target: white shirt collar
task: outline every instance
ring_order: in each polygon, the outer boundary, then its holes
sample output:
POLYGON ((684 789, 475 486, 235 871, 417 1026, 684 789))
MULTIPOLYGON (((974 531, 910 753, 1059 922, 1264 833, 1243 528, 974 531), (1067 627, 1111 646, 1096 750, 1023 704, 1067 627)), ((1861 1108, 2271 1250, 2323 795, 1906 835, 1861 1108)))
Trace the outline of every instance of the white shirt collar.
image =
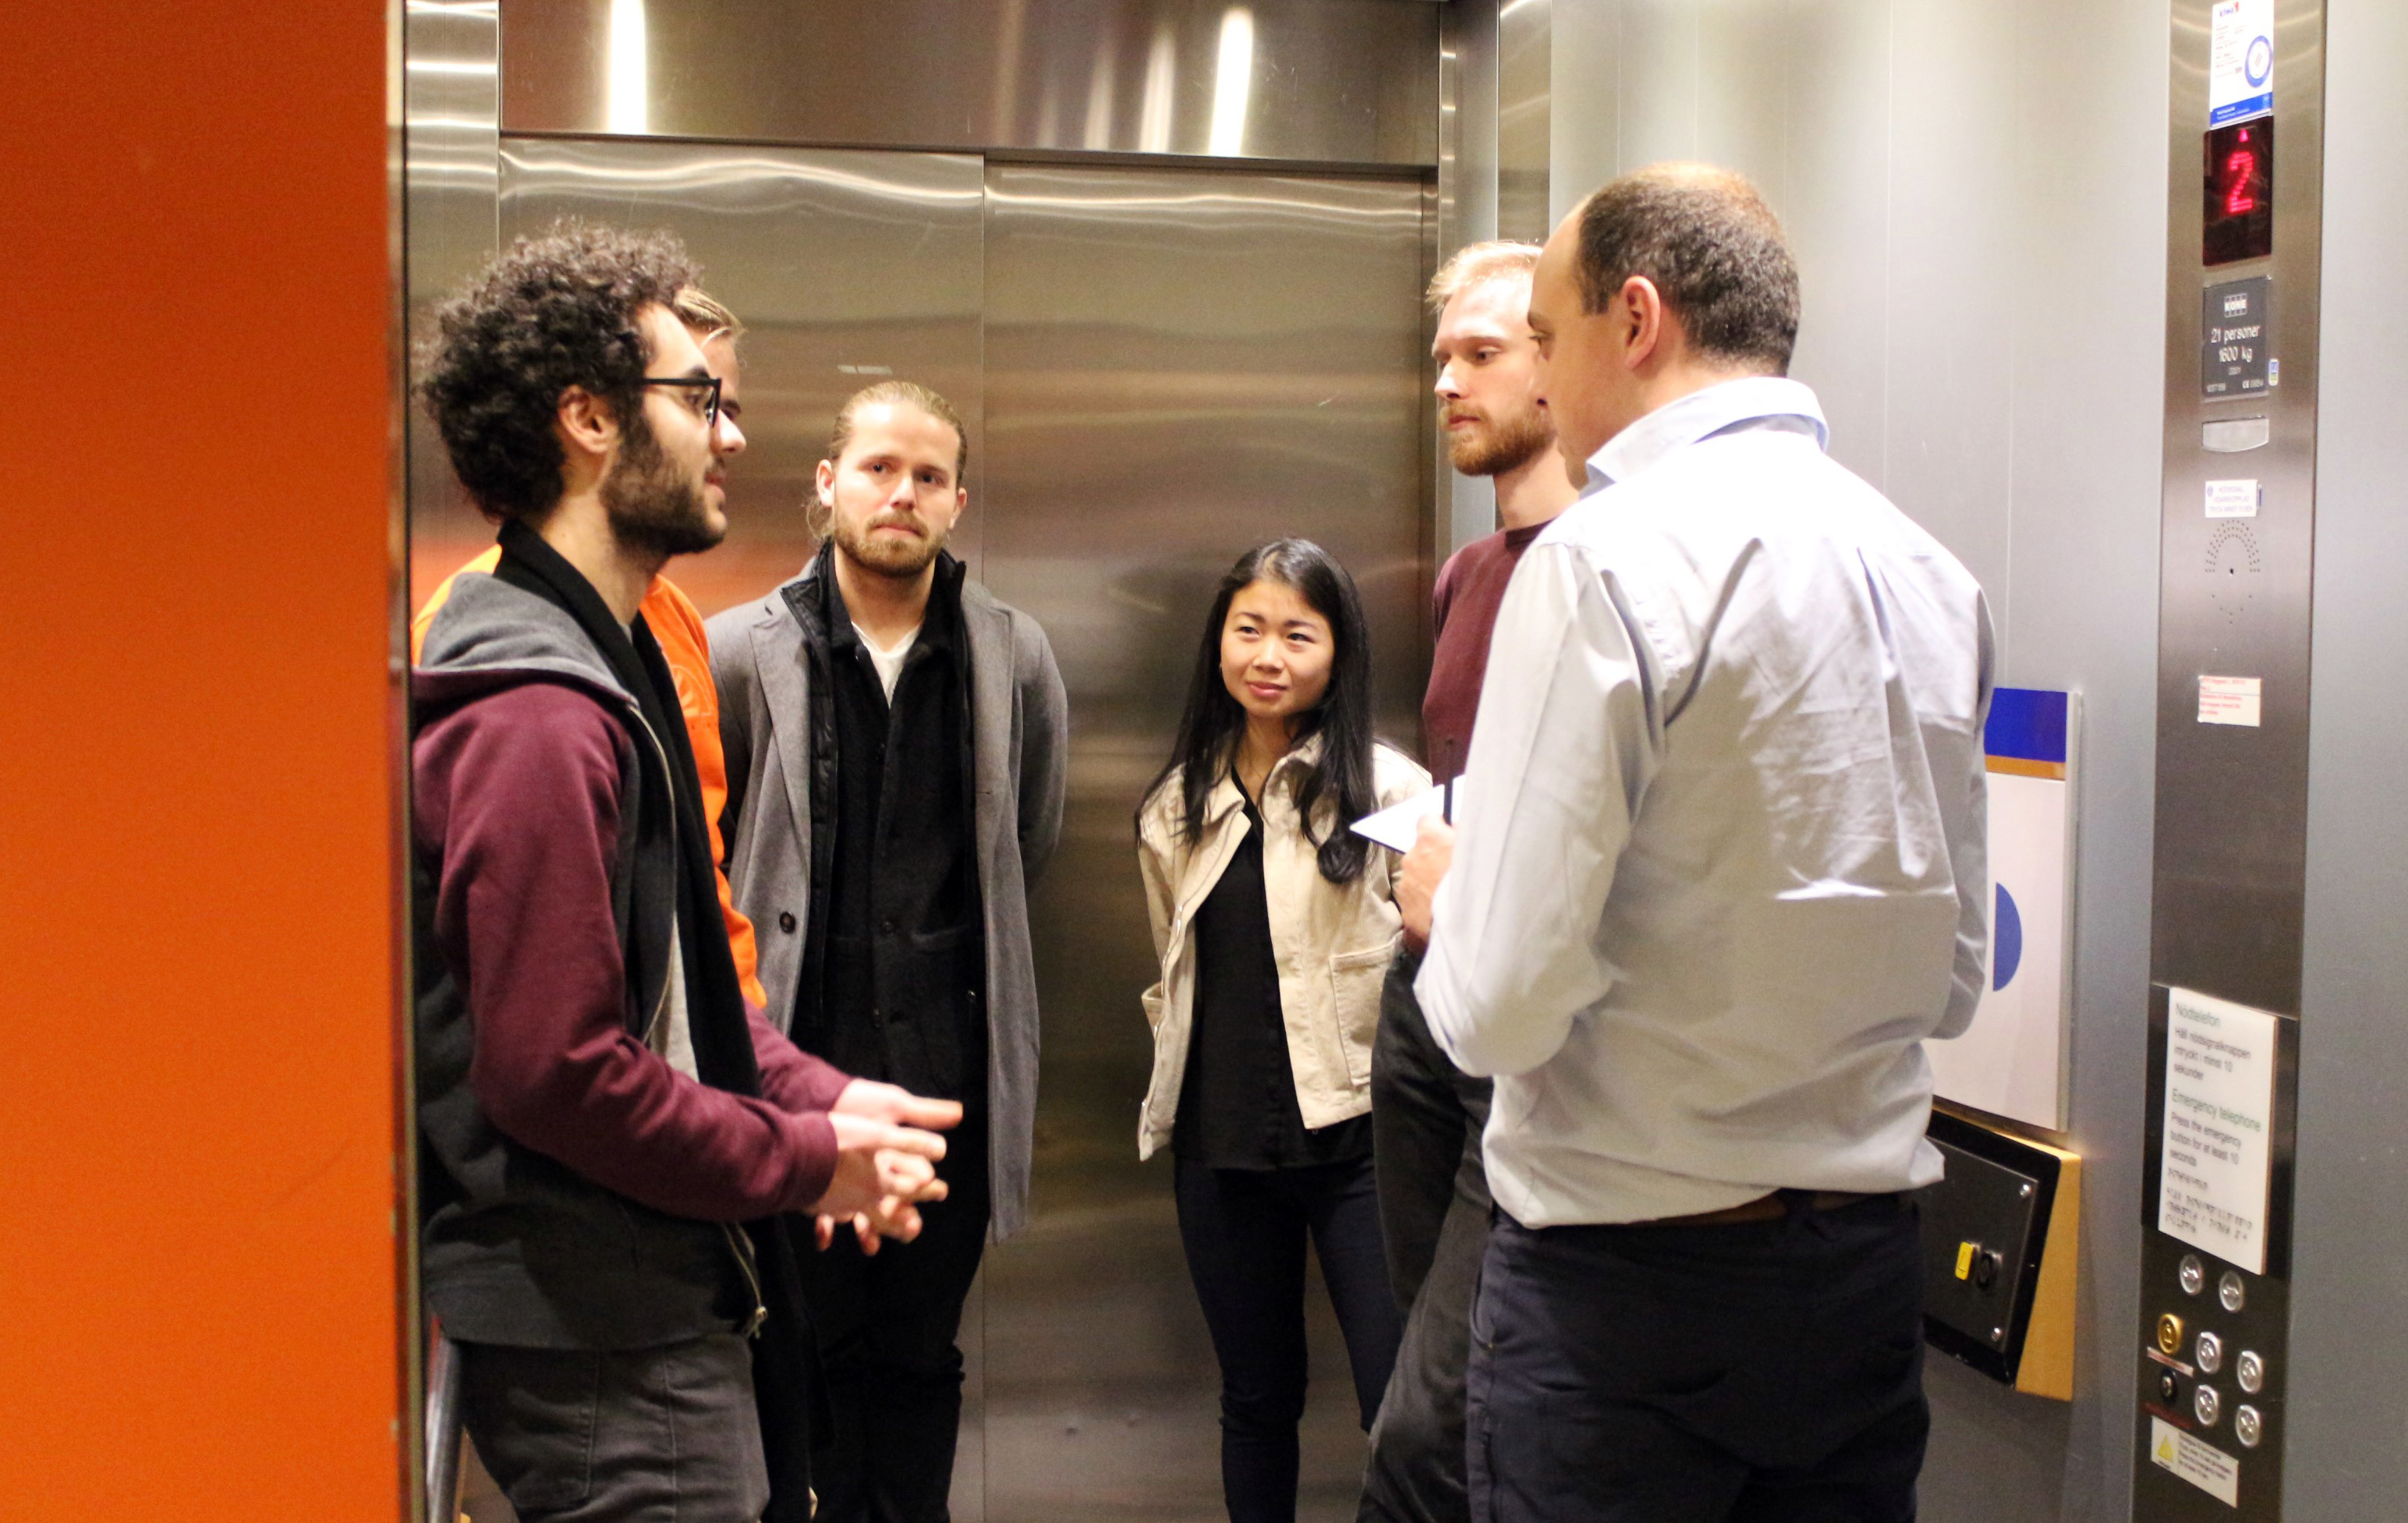
POLYGON ((1801 382, 1781 377, 1753 376, 1713 384, 1681 397, 1643 416, 1599 448, 1586 462, 1588 479, 1582 495, 1586 496, 1637 474, 1673 452, 1739 424, 1760 421, 1766 426, 1812 435, 1819 449, 1828 449, 1828 430, 1813 392, 1801 382))

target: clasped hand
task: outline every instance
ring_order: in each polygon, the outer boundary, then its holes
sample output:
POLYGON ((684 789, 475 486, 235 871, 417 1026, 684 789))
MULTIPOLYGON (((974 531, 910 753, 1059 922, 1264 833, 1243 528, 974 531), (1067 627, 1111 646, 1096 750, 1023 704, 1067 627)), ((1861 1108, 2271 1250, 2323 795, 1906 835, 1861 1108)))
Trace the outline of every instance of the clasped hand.
POLYGON ((855 1078, 842 1090, 829 1114, 838 1149, 837 1168, 825 1193, 814 1206, 818 1246, 828 1248, 838 1226, 849 1218, 865 1252, 874 1254, 884 1238, 910 1242, 922 1228, 917 1204, 944 1199, 948 1185, 935 1175, 934 1163, 945 1156, 946 1142, 936 1131, 958 1125, 964 1113, 960 1102, 924 1098, 894 1085, 855 1078))

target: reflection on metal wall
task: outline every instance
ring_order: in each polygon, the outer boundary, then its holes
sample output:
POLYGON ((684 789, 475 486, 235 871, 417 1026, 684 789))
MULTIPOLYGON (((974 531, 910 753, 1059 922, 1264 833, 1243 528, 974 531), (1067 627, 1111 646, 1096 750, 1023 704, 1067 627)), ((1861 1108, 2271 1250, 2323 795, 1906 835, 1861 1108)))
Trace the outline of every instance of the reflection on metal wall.
POLYGON ((508 0, 501 7, 507 70, 502 123, 508 131, 644 134, 828 144, 1166 153, 1408 165, 1435 163, 1438 7, 1416 0, 680 0, 676 5, 640 0, 508 0))
MULTIPOLYGON (((405 12, 406 280, 412 379, 416 380, 415 350, 430 337, 435 307, 481 266, 494 251, 497 181, 498 26, 494 0, 411 0, 405 12)), ((466 500, 437 432, 422 409, 412 407, 408 415, 408 487, 413 555, 410 591, 413 604, 466 554, 456 555, 429 577, 414 548, 429 537, 451 545, 473 539, 470 555, 491 539, 493 530, 466 500)))
MULTIPOLYGON (((990 166, 987 266, 988 584, 1046 625, 1071 692, 1074 745, 1066 834, 1035 904, 1038 969, 1046 1014, 1033 1231, 991 1259, 986 1290, 987 1506, 991 1519, 1219 1516, 1212 1366, 1170 1219, 1168 1157, 1136 1163, 1136 1114, 1149 1070, 1150 1039, 1136 997, 1154 975, 1134 860, 1131 817, 1141 787, 1165 756, 1213 585, 1240 550, 1283 532, 1312 535, 1356 574, 1373 627, 1382 729, 1411 743, 1426 661, 1427 429, 1418 291, 1426 266, 1424 186, 1244 174, 990 166)), ((1308 1419, 1306 1516, 1351 1517, 1363 1454, 1342 1380, 1323 1379, 1308 1419)), ((1317 1370, 1342 1370, 1324 1318, 1317 1370)))
MULTIPOLYGON (((730 539, 715 552, 673 562, 667 571, 707 613, 764 592, 797 570, 813 548, 802 514, 837 408, 850 393, 888 375, 918 380, 948 396, 971 426, 973 502, 981 488, 981 163, 971 156, 728 147, 657 142, 505 140, 502 156, 502 237, 541 230, 561 215, 676 231, 704 267, 704 284, 743 321, 741 420, 750 448, 728 474, 730 539)), ((421 569, 458 564, 461 546, 421 542, 421 569)), ((982 517, 973 511, 955 544, 975 564, 982 517)), ((472 519, 473 553, 491 532, 472 519)))

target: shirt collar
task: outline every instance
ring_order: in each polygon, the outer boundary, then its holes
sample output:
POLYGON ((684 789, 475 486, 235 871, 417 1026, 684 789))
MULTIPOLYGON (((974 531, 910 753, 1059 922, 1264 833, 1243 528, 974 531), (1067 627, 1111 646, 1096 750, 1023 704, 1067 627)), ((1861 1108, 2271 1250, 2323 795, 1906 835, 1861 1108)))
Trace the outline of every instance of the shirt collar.
MULTIPOLYGON (((1224 762, 1219 779, 1207 797, 1205 811, 1208 823, 1216 823, 1226 814, 1240 808, 1246 797, 1235 778, 1233 757, 1224 762)), ((1325 739, 1317 730, 1277 760, 1267 776, 1263 791, 1266 799, 1284 772, 1308 769, 1319 760, 1325 739)))
POLYGON ((1747 424, 1810 435, 1819 449, 1828 449, 1828 430, 1813 392, 1803 383, 1782 377, 1753 376, 1713 384, 1685 395, 1649 413, 1609 440, 1586 461, 1588 480, 1582 496, 1590 496, 1641 472, 1679 449, 1747 424))

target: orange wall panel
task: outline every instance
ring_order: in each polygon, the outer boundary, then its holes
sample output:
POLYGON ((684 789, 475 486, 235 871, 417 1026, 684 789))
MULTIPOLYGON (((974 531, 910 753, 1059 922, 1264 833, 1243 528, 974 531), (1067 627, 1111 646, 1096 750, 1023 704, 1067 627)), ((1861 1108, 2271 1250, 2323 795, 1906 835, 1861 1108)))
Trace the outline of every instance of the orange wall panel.
POLYGON ((396 1305, 391 701, 388 682, 389 447, 385 7, 255 0, 239 7, 95 5, 12 7, 0 63, 0 1519, 397 1519, 402 1510, 396 1305))

